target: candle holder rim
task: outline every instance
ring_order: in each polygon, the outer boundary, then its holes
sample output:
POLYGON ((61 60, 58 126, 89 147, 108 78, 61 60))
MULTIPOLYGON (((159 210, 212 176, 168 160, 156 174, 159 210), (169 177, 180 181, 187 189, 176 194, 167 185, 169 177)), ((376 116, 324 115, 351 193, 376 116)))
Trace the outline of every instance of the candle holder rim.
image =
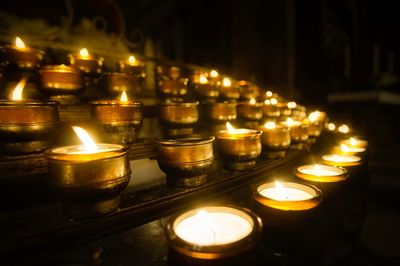
POLYGON ((309 165, 302 165, 295 168, 294 169, 294 174, 298 177, 305 180, 321 183, 333 183, 342 181, 348 178, 350 176, 349 175, 348 171, 344 168, 339 166, 327 165, 323 164, 322 166, 328 167, 332 167, 338 169, 339 169, 343 172, 337 175, 321 175, 307 174, 300 171, 299 168, 307 166, 312 166, 312 164, 307 164, 309 165), (324 178, 328 180, 323 181, 319 181, 310 177, 320 178, 318 179, 324 178))
POLYGON ((85 157, 93 155, 104 155, 110 153, 110 156, 97 156, 100 157, 92 160, 99 160, 106 159, 112 157, 122 156, 123 155, 128 151, 129 147, 124 145, 108 143, 96 143, 96 147, 102 146, 106 146, 114 148, 108 151, 101 151, 94 153, 71 154, 64 152, 57 152, 57 150, 61 150, 62 149, 82 147, 82 144, 71 145, 65 146, 59 146, 51 148, 46 151, 46 157, 49 159, 56 159, 59 161, 75 161, 74 158, 75 156, 76 162, 81 160, 76 159, 78 157, 85 157), (68 158, 62 159, 56 156, 65 156, 74 157, 72 158, 68 158), (113 154, 116 153, 115 155, 113 154))
POLYGON ((96 106, 119 106, 128 105, 140 107, 142 106, 142 103, 139 101, 133 100, 135 99, 125 101, 121 101, 118 99, 105 99, 101 100, 91 101, 90 104, 96 106))
POLYGON ((10 44, 6 45, 0 46, 0 49, 4 52, 8 50, 12 50, 28 52, 33 52, 38 53, 42 55, 46 54, 45 53, 44 51, 37 48, 32 47, 30 46, 26 46, 22 48, 16 47, 15 45, 11 45, 10 44))
POLYGON ((289 204, 292 203, 311 201, 317 200, 321 199, 323 194, 321 189, 314 185, 309 184, 301 183, 286 181, 281 181, 279 182, 289 188, 293 185, 301 186, 302 187, 306 187, 314 191, 316 195, 312 195, 312 198, 303 200, 288 200, 282 201, 274 199, 261 195, 260 192, 261 190, 272 187, 276 187, 274 182, 267 182, 255 185, 252 186, 253 196, 269 199, 267 200, 271 201, 276 202, 284 202, 289 204))
POLYGON ((248 106, 261 107, 263 106, 263 103, 261 102, 251 103, 248 101, 239 101, 238 103, 237 101, 237 106, 244 105, 248 106))
POLYGON ((100 56, 97 55, 93 53, 89 53, 87 56, 83 56, 78 52, 76 53, 72 53, 68 54, 68 57, 76 59, 87 60, 93 60, 100 61, 104 61, 104 57, 100 56))
POLYGON ((216 133, 216 137, 220 139, 229 139, 233 137, 233 136, 238 137, 248 137, 261 136, 261 135, 263 132, 259 130, 243 128, 238 128, 234 130, 239 130, 244 129, 248 131, 249 132, 243 133, 229 133, 229 131, 225 129, 223 130, 221 130, 216 133))
POLYGON ((328 156, 333 156, 336 154, 325 154, 321 157, 323 163, 332 166, 337 166, 344 167, 353 166, 357 166, 363 164, 363 160, 362 157, 355 155, 338 155, 340 156, 353 157, 353 158, 358 160, 349 162, 338 161, 340 162, 336 161, 326 160, 325 158, 328 156))
POLYGON ((160 145, 171 146, 190 146, 207 144, 211 143, 215 140, 214 136, 191 135, 193 136, 177 138, 176 139, 160 138, 159 137, 158 142, 160 145))
POLYGON ((48 72, 57 72, 70 73, 74 73, 79 74, 82 72, 74 67, 62 64, 59 65, 48 65, 44 66, 39 69, 39 73, 48 72))
POLYGON ((256 243, 261 233, 263 225, 261 218, 249 209, 232 205, 215 204, 215 205, 200 206, 190 210, 183 211, 171 217, 167 224, 166 231, 168 240, 170 243, 171 247, 188 256, 201 259, 216 259, 229 257, 253 247, 256 243), (252 222, 252 229, 248 235, 236 241, 227 244, 209 245, 202 245, 202 246, 191 243, 179 237, 175 232, 175 223, 178 218, 185 214, 194 213, 199 209, 216 208, 233 209, 237 212, 242 212, 250 218, 252 222))
POLYGON ((176 102, 170 101, 172 102, 162 101, 158 101, 157 104, 161 106, 183 106, 190 107, 197 106, 199 105, 199 101, 187 102, 176 102))
POLYGON ((204 105, 209 106, 237 106, 237 102, 231 102, 226 101, 222 102, 214 102, 214 103, 212 102, 204 103, 204 105))
POLYGON ((0 106, 22 106, 20 105, 29 106, 29 105, 36 106, 42 106, 49 105, 47 106, 59 105, 59 102, 57 101, 48 100, 32 99, 14 100, 4 99, 0 99, 0 106))

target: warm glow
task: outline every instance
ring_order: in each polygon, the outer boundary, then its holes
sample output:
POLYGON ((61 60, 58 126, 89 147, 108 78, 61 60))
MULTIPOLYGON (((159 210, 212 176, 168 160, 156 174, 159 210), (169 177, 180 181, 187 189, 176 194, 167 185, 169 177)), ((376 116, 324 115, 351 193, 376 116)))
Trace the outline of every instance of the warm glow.
POLYGON ((358 142, 355 138, 351 137, 349 140, 351 146, 356 146, 358 142))
POLYGON ((268 122, 267 121, 264 125, 265 128, 268 129, 275 129, 276 127, 276 123, 272 121, 268 122))
POLYGON ((329 123, 328 126, 328 130, 333 131, 336 129, 336 125, 333 123, 329 123))
POLYGON ((275 181, 275 186, 277 193, 279 199, 282 200, 286 200, 288 198, 288 194, 286 193, 285 189, 282 184, 278 181, 275 181))
POLYGON ((268 97, 272 97, 273 96, 273 92, 272 91, 268 91, 264 94, 268 97))
POLYGON ((226 122, 226 126, 228 133, 233 134, 236 132, 236 129, 232 126, 230 122, 226 122))
POLYGON ((210 73, 210 77, 212 78, 216 78, 220 75, 219 74, 216 70, 211 70, 210 73))
POLYGON ((226 77, 224 78, 222 83, 224 87, 231 87, 232 84, 230 79, 226 77))
POLYGON ((350 129, 346 124, 343 124, 339 126, 338 129, 339 132, 342 133, 346 134, 349 133, 350 129))
POLYGON ((319 111, 315 111, 315 112, 310 113, 308 117, 309 121, 312 122, 316 122, 320 116, 320 112, 319 111))
POLYGON ((208 83, 208 79, 204 76, 206 75, 201 74, 199 78, 199 83, 202 84, 207 84, 208 83))
POLYGON ((15 42, 15 44, 17 48, 21 48, 22 49, 26 47, 24 43, 20 37, 16 37, 15 42))
POLYGON ((257 99, 253 98, 248 102, 252 105, 255 105, 256 104, 256 100, 257 99))
POLYGON ((196 218, 195 218, 203 228, 210 232, 212 236, 213 243, 215 243, 216 237, 217 227, 215 223, 207 211, 203 210, 199 210, 196 214, 196 218))
POLYGON ((129 56, 128 60, 129 64, 133 65, 134 63, 135 65, 136 59, 132 54, 131 56, 129 56))
POLYGON ((80 127, 76 126, 72 126, 73 129, 83 144, 85 153, 95 153, 99 151, 99 150, 96 144, 89 134, 86 131, 86 130, 80 127))
POLYGON ((128 101, 128 97, 126 92, 124 90, 121 94, 120 99, 121 102, 127 102, 128 101))
POLYGON ((271 98, 271 103, 272 105, 276 105, 278 102, 279 101, 275 98, 271 98))
POLYGON ((267 98, 264 102, 265 105, 270 105, 271 103, 272 102, 268 99, 267 98))
POLYGON ((350 152, 350 150, 348 146, 344 144, 341 144, 340 147, 341 151, 344 152, 350 152))
POLYGON ((25 78, 18 82, 18 83, 12 92, 11 97, 12 100, 22 100, 22 93, 25 86, 27 82, 27 79, 25 78))
POLYGON ((79 52, 80 56, 84 57, 88 57, 89 55, 89 53, 87 49, 86 48, 82 48, 79 52))
POLYGON ((297 103, 293 101, 292 102, 288 102, 287 107, 291 109, 293 109, 297 107, 297 103))

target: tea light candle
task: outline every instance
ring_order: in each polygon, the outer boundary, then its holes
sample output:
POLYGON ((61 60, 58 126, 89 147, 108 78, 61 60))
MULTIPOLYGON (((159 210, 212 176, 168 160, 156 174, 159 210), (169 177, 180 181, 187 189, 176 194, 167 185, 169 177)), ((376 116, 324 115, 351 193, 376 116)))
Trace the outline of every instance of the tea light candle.
POLYGON ((334 151, 340 154, 348 155, 352 155, 364 153, 366 150, 366 148, 360 147, 349 146, 343 143, 338 146, 334 147, 334 151))
MULTIPOLYGON (((267 122, 262 126, 258 128, 263 132, 261 136, 261 142, 264 147, 266 152, 271 151, 279 151, 286 150, 289 146, 291 141, 290 136, 290 131, 288 127, 280 125, 278 125, 274 122, 267 122)), ((285 155, 284 153, 283 156, 285 155)), ((264 153, 264 149, 263 150, 264 153)))
POLYGON ((182 254, 193 258, 206 259, 219 259, 234 256, 243 252, 254 246, 257 242, 262 226, 260 218, 246 209, 241 209, 236 207, 220 206, 208 206, 186 212, 173 219, 167 226, 168 236, 171 248, 182 254))
POLYGON ((30 70, 38 68, 43 60, 44 52, 30 47, 27 47, 21 38, 16 37, 14 45, 3 46, 0 50, 3 63, 7 66, 16 67, 21 69, 30 70))
POLYGON ((209 71, 208 74, 208 78, 210 82, 215 83, 219 81, 219 75, 218 71, 217 71, 213 69, 209 71))
POLYGON ((50 180, 55 187, 62 192, 66 200, 75 199, 67 203, 65 207, 69 215, 77 218, 95 216, 104 214, 114 210, 118 207, 119 199, 119 193, 125 188, 129 181, 131 172, 129 161, 127 154, 127 147, 120 145, 103 143, 97 144, 83 128, 74 126, 73 129, 83 143, 80 145, 76 145, 54 148, 47 153, 48 161, 48 172, 51 177, 50 180), (108 203, 104 205, 101 204, 105 202, 110 202, 111 199, 112 204, 108 203))
POLYGON ((328 154, 322 156, 323 163, 328 165, 335 166, 340 166, 344 167, 361 165, 362 163, 362 158, 358 156, 352 155, 329 154, 328 154))
POLYGON ((253 190, 253 198, 259 203, 265 206, 281 210, 299 211, 311 209, 317 206, 320 202, 322 198, 322 192, 317 188, 313 186, 308 185, 289 182, 282 182, 276 181, 273 183, 266 183, 261 185, 257 187, 253 190))
POLYGON ((218 142, 218 146, 219 150, 222 154, 225 160, 224 160, 228 168, 232 170, 245 170, 253 168, 256 164, 256 160, 259 156, 262 149, 260 137, 263 132, 255 130, 247 129, 237 129, 232 126, 228 121, 226 124, 227 130, 223 130, 219 131, 216 135, 218 142))
POLYGON ((280 111, 277 105, 278 102, 276 98, 271 98, 265 100, 262 108, 264 116, 267 117, 279 117, 280 115, 280 111))
POLYGON ((23 90, 27 80, 23 78, 10 94, 10 100, 0 100, 0 149, 2 153, 11 154, 25 154, 43 151, 49 147, 52 137, 56 131, 58 126, 59 120, 57 102, 49 101, 27 100, 23 99, 23 90))
POLYGON ((254 98, 253 98, 249 100, 251 101, 238 103, 237 108, 238 114, 242 119, 250 121, 257 121, 261 120, 263 116, 262 105, 261 103, 257 103, 256 99, 254 98))
POLYGON ((340 141, 340 144, 343 144, 349 147, 353 147, 366 148, 368 145, 368 141, 355 138, 356 137, 353 137, 340 141))
POLYGON ((217 86, 209 81, 209 79, 203 74, 202 73, 199 77, 199 82, 193 84, 194 91, 195 95, 199 100, 214 101, 219 97, 219 90, 217 86))
POLYGON ((238 87, 236 87, 228 77, 224 77, 221 84, 219 88, 220 93, 220 97, 225 100, 236 100, 240 98, 240 92, 238 87))
POLYGON ((112 143, 127 144, 135 141, 138 129, 141 125, 142 121, 141 103, 133 100, 129 100, 125 91, 123 91, 119 100, 103 100, 91 102, 92 116, 99 125, 102 131, 104 139, 112 143))
POLYGON ((311 181, 322 182, 338 182, 343 180, 347 178, 348 176, 346 169, 327 165, 313 164, 315 165, 306 165, 297 167, 295 171, 295 175, 303 179, 311 181))
POLYGON ((316 137, 320 136, 321 133, 323 128, 323 118, 320 111, 316 111, 309 114, 308 119, 305 120, 305 123, 308 124, 308 133, 310 137, 316 137))
POLYGON ((297 121, 290 118, 286 118, 288 119, 285 121, 280 122, 280 124, 286 126, 290 128, 291 142, 295 144, 301 143, 305 142, 308 138, 308 126, 300 121, 297 121))
POLYGON ((86 48, 82 48, 79 52, 80 53, 72 54, 70 56, 70 64, 74 67, 79 69, 85 73, 90 74, 99 74, 102 72, 103 64, 104 59, 101 57, 97 57, 94 55, 89 53, 89 52, 86 48))
POLYGON ((118 67, 119 72, 127 73, 132 74, 139 75, 139 77, 144 78, 145 78, 144 65, 144 63, 136 57, 134 55, 130 55, 126 60, 120 60, 117 65, 118 67))
POLYGON ((340 124, 342 125, 338 126, 337 131, 340 133, 344 134, 348 134, 350 132, 350 128, 349 126, 345 124, 340 124))

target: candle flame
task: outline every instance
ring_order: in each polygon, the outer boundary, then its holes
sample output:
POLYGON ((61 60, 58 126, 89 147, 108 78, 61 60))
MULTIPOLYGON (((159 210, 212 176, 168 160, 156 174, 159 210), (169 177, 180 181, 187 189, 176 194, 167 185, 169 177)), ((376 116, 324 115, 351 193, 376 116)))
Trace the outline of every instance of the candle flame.
POLYGON ((206 229, 206 231, 209 231, 212 235, 212 239, 213 239, 212 243, 215 243, 216 241, 216 236, 217 228, 216 224, 207 211, 203 210, 199 210, 196 214, 196 220, 198 221, 202 228, 206 229))
POLYGON ((309 121, 312 122, 316 122, 320 116, 320 112, 319 111, 315 111, 315 112, 310 113, 308 117, 309 121))
POLYGON ((288 102, 287 107, 291 109, 293 109, 297 107, 297 103, 293 101, 292 102, 288 102))
POLYGON ((337 162, 341 162, 342 161, 342 157, 336 154, 335 153, 332 157, 332 161, 337 162))
POLYGON ((333 123, 329 123, 328 126, 328 130, 333 131, 336 129, 336 125, 333 123))
POLYGON ((286 125, 289 127, 291 127, 295 125, 296 124, 295 120, 291 119, 293 118, 288 117, 286 121, 286 125))
POLYGON ((201 74, 199 78, 199 83, 202 84, 207 84, 208 83, 208 79, 204 76, 206 75, 201 74))
POLYGON ((286 200, 288 198, 288 194, 286 192, 284 187, 279 181, 275 181, 275 186, 278 196, 279 199, 282 200, 286 200))
POLYGON ((226 126, 228 133, 233 134, 236 132, 236 129, 232 126, 230 122, 226 122, 226 126))
POLYGON ((265 105, 271 105, 271 101, 268 99, 267 98, 264 102, 265 105))
POLYGON ((76 126, 72 126, 72 127, 74 131, 77 135, 81 141, 84 147, 84 149, 86 153, 95 153, 99 151, 99 150, 96 144, 89 134, 88 134, 86 130, 80 127, 76 126))
POLYGON ((350 130, 350 128, 345 124, 343 124, 338 127, 338 131, 341 133, 347 134, 350 130))
POLYGON ((341 144, 340 147, 341 151, 345 152, 349 152, 350 150, 348 146, 344 144, 341 144))
POLYGON ((264 125, 265 128, 268 129, 275 129, 276 127, 276 123, 272 121, 268 121, 270 122, 266 122, 264 125))
POLYGON ((222 83, 224 87, 231 87, 232 83, 230 79, 226 77, 224 78, 222 83))
POLYGON ((313 173, 318 176, 320 176, 324 174, 320 171, 322 170, 320 165, 319 164, 315 164, 314 167, 315 172, 313 173))
POLYGON ((79 52, 80 56, 84 57, 88 57, 89 55, 89 53, 87 49, 86 48, 82 48, 79 52))
POLYGON ((268 97, 272 97, 273 96, 273 92, 272 91, 268 91, 264 94, 268 97))
POLYGON ((255 105, 256 104, 256 100, 257 99, 253 98, 248 102, 252 105, 255 105))
POLYGON ((11 97, 12 100, 22 100, 22 93, 25 86, 27 82, 27 80, 26 78, 22 78, 24 79, 20 80, 12 92, 11 97))
POLYGON ((128 97, 126 92, 124 90, 121 94, 120 99, 121 102, 127 102, 128 101, 128 97))
POLYGON ((129 64, 133 65, 136 61, 136 58, 132 55, 130 56, 129 56, 128 60, 129 64))
POLYGON ((24 48, 26 47, 24 43, 20 37, 16 37, 15 42, 16 47, 19 48, 24 48))
POLYGON ((275 98, 271 98, 271 103, 272 105, 276 105, 278 102, 279 101, 275 98))
POLYGON ((219 74, 216 70, 211 70, 210 73, 210 77, 215 78, 216 78, 220 75, 219 74))
POLYGON ((356 146, 358 141, 354 138, 352 136, 349 140, 351 146, 356 146))

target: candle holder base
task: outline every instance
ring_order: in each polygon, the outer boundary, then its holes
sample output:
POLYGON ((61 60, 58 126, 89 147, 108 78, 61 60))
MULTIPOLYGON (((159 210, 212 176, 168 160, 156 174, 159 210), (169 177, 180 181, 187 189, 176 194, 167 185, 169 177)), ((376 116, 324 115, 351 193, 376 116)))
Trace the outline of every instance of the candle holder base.
POLYGON ((303 144, 305 143, 291 143, 289 149, 292 150, 303 150, 305 145, 303 144))
POLYGON ((235 171, 245 171, 253 168, 256 166, 256 162, 255 160, 251 160, 249 161, 225 161, 225 166, 226 164, 227 169, 235 171))
POLYGON ((285 158, 286 154, 286 150, 282 150, 274 151, 270 150, 266 151, 263 150, 262 152, 262 156, 265 158, 270 159, 280 159, 285 158))
POLYGON ((80 101, 80 97, 76 95, 52 95, 48 98, 54 101, 56 101, 63 105, 71 105, 78 104, 80 101))
POLYGON ((170 137, 187 136, 192 135, 194 131, 194 129, 192 128, 165 128, 163 133, 164 133, 165 136, 170 137))
POLYGON ((52 144, 48 141, 39 140, 37 141, 15 142, 1 143, 0 144, 0 149, 1 153, 9 155, 18 155, 29 154, 38 153, 42 152, 48 148, 52 144))
POLYGON ((83 219, 101 216, 114 211, 119 207, 120 200, 120 196, 116 196, 118 197, 96 200, 69 201, 63 202, 63 208, 64 212, 68 217, 76 219, 83 219))
POLYGON ((167 184, 171 186, 182 188, 191 188, 200 186, 206 183, 207 176, 206 174, 202 174, 202 175, 193 176, 189 177, 179 177, 171 175, 167 175, 167 184))
POLYGON ((103 141, 108 143, 123 144, 128 144, 132 143, 136 140, 138 129, 140 125, 140 121, 138 122, 123 122, 101 123, 100 127, 103 137, 103 141))

